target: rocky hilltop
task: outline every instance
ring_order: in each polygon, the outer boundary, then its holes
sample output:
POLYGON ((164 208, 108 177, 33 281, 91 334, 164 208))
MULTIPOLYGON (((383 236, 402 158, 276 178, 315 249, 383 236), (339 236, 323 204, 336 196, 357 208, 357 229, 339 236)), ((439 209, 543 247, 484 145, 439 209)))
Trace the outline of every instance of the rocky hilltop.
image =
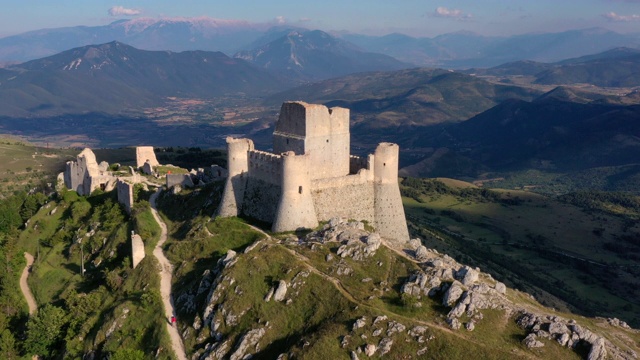
MULTIPOLYGON (((314 231, 271 235, 261 232, 253 234, 254 241, 242 243, 236 241, 234 250, 229 250, 204 266, 202 257, 197 270, 185 261, 177 265, 178 282, 174 285, 174 297, 179 316, 179 328, 191 359, 298 358, 341 358, 362 359, 370 357, 447 359, 476 357, 493 359, 540 358, 637 359, 640 348, 640 333, 619 319, 585 318, 543 307, 531 295, 510 289, 478 268, 467 267, 448 256, 426 248, 418 238, 394 247, 364 223, 335 218, 314 231)), ((169 253, 178 253, 177 247, 195 246, 211 236, 216 237, 220 219, 210 221, 190 221, 192 227, 169 253)))

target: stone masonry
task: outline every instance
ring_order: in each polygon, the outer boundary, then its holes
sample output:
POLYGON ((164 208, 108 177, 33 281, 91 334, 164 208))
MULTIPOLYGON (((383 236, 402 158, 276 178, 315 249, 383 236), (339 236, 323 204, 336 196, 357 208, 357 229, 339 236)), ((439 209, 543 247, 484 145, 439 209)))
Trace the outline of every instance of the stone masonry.
POLYGON ((398 185, 398 168, 399 146, 391 143, 380 143, 373 154, 365 158, 350 155, 349 109, 336 107, 332 108, 301 102, 284 102, 274 132, 273 153, 255 150, 253 142, 249 139, 227 138, 229 171, 218 215, 223 217, 243 215, 272 224, 272 231, 279 232, 316 227, 320 221, 326 221, 334 217, 367 221, 385 238, 401 241, 410 240, 398 185))
POLYGON ((152 146, 140 146, 136 148, 136 167, 138 168, 142 167, 148 160, 152 167, 160 165, 156 157, 152 146))
POLYGON ((77 161, 70 161, 66 163, 66 167, 64 173, 64 180, 65 186, 69 189, 74 190, 80 195, 89 195, 95 190, 99 188, 109 191, 115 186, 116 178, 111 175, 108 171, 108 164, 104 162, 99 165, 96 160, 96 156, 91 149, 85 148, 77 157, 77 161))
POLYGON ((132 265, 134 269, 144 258, 145 254, 144 243, 140 235, 136 234, 132 232, 131 236, 132 256, 132 265))

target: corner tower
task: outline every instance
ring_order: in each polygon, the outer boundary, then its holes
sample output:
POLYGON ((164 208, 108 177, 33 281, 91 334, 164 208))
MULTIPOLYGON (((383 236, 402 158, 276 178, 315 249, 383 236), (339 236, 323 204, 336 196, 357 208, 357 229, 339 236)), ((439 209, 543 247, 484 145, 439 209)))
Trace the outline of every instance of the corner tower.
POLYGON ((274 153, 279 154, 292 151, 297 155, 309 154, 309 162, 314 167, 310 175, 312 180, 345 176, 349 174, 350 155, 349 110, 344 108, 335 107, 330 109, 325 106, 298 101, 283 103, 278 120, 275 127, 273 142, 274 153))
POLYGON ((294 151, 290 151, 282 154, 282 169, 281 194, 272 228, 274 232, 294 231, 300 228, 315 228, 318 224, 314 205, 311 193, 310 164, 309 162, 310 158, 309 154, 300 155, 295 155, 294 151))
POLYGON ((248 152, 254 149, 254 144, 252 140, 248 139, 236 139, 231 137, 227 137, 228 175, 220 204, 217 212, 219 217, 226 217, 237 216, 240 214, 247 182, 248 162, 248 152))
POLYGON ((405 215, 398 183, 399 145, 391 143, 380 143, 376 149, 374 155, 374 202, 375 230, 383 237, 398 240, 409 241, 409 235, 405 215))

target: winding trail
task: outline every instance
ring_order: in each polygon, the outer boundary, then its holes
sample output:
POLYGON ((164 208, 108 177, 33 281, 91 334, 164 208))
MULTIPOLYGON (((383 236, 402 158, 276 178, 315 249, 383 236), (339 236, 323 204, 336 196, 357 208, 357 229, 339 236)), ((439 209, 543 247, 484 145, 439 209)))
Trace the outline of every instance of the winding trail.
MULTIPOLYGON (((171 282, 173 267, 169 261, 164 255, 162 250, 162 246, 167 239, 167 226, 158 214, 156 206, 156 201, 157 197, 161 191, 159 188, 150 198, 150 205, 152 214, 161 229, 160 239, 154 249, 153 254, 158 260, 161 266, 160 274, 161 278, 160 290, 163 304, 165 311, 165 317, 168 319, 175 315, 173 300, 171 296, 171 282)), ((172 347, 177 359, 182 360, 187 359, 183 343, 177 328, 177 325, 173 326, 167 320, 167 329, 171 339, 172 347)))
POLYGON ((27 302, 29 310, 29 314, 32 315, 37 311, 37 304, 33 295, 28 285, 27 280, 29 273, 34 261, 34 259, 32 255, 26 252, 25 251, 24 255, 26 259, 27 263, 21 275, 20 280, 20 288, 27 302))

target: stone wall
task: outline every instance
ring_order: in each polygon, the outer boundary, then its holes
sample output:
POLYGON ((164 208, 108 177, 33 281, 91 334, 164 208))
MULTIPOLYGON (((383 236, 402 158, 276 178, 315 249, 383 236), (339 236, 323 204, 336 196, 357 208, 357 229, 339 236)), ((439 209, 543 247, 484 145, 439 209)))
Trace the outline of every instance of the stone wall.
POLYGON ((124 206, 126 211, 130 214, 134 201, 133 193, 134 185, 128 183, 118 179, 116 189, 117 187, 117 194, 118 202, 124 206))
POLYGON ((248 178, 245 189, 246 189, 242 197, 243 200, 241 204, 240 213, 246 216, 268 223, 273 223, 282 190, 280 185, 276 185, 254 178, 248 178))
MULTIPOLYGON (((115 184, 116 179, 105 170, 102 171, 96 160, 95 154, 89 148, 85 148, 77 157, 77 161, 70 161, 66 163, 64 175, 64 181, 65 185, 68 189, 75 190, 80 195, 89 195, 95 190, 99 188, 109 191, 115 184)), ((102 167, 108 169, 108 164, 103 162, 102 167)))
POLYGON ((158 166, 160 165, 156 157, 152 146, 141 146, 136 148, 136 167, 139 168, 143 166, 146 161, 150 162, 151 166, 158 166))
POLYGON ((327 187, 313 189, 312 194, 318 220, 322 221, 326 221, 336 216, 348 219, 363 220, 369 222, 373 227, 374 219, 374 191, 372 182, 354 182, 350 184, 348 183, 339 186, 327 187))
POLYGON ((144 243, 140 235, 132 233, 131 237, 132 257, 132 264, 134 269, 144 258, 145 254, 144 243))
POLYGON ((167 174, 166 177, 166 188, 170 188, 176 185, 179 185, 183 187, 190 187, 190 188, 194 187, 194 183, 193 182, 190 174, 167 174))
POLYGON ((282 177, 282 158, 280 155, 276 155, 262 151, 254 150, 248 152, 248 171, 250 177, 275 185, 279 185, 282 177))

